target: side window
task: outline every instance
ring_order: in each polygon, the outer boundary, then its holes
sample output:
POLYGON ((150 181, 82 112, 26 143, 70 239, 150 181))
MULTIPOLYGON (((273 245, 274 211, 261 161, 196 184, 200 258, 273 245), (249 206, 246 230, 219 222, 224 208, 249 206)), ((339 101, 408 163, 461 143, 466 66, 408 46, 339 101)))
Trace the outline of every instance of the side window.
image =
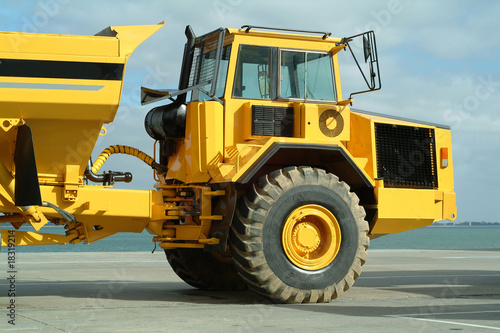
MULTIPOLYGON (((219 66, 219 73, 218 77, 215 97, 222 98, 224 94, 227 78, 228 68, 231 49, 231 45, 228 45, 224 47, 223 46, 221 58, 219 66)), ((205 71, 204 69, 208 68, 212 70, 215 65, 215 60, 213 59, 215 55, 215 51, 212 51, 203 59, 202 68, 200 76, 202 76, 205 71)), ((200 101, 213 100, 203 92, 198 92, 195 94, 193 94, 193 98, 200 101)), ((202 88, 206 91, 210 91, 210 83, 202 88)))
POLYGON ((327 53, 313 53, 294 51, 281 51, 280 76, 280 98, 323 101, 335 101, 335 93, 333 77, 333 71, 331 55, 327 53))
POLYGON ((233 94, 234 97, 238 97, 252 99, 269 99, 270 95, 269 91, 270 87, 269 85, 270 81, 269 69, 271 52, 269 47, 250 46, 242 45, 239 50, 233 94))
POLYGON ((307 99, 330 101, 335 101, 335 93, 333 81, 333 72, 331 54, 311 53, 307 53, 307 79, 306 83, 307 89, 307 99))

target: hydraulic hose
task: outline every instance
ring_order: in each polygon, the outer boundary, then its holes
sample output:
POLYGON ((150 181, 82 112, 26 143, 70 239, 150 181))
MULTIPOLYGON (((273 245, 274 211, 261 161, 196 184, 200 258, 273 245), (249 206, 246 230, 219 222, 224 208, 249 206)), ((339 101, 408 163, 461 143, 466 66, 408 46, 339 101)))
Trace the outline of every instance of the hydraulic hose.
POLYGON ((96 174, 109 157, 113 154, 125 154, 137 157, 143 161, 154 169, 160 173, 166 172, 165 167, 157 163, 152 157, 141 151, 135 148, 127 146, 121 145, 111 145, 102 151, 102 152, 93 164, 91 169, 92 173, 96 174))
POLYGON ((60 208, 55 205, 45 201, 43 201, 42 204, 43 207, 49 207, 53 209, 60 215, 68 222, 75 223, 77 223, 76 217, 72 214, 60 208))

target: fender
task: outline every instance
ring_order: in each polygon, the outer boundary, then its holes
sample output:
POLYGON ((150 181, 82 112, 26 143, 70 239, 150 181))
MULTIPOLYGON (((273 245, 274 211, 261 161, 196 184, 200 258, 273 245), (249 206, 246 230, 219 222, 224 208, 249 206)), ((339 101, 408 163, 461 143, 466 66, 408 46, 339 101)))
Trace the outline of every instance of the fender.
POLYGON ((298 143, 275 142, 261 155, 253 166, 248 168, 236 182, 243 184, 251 183, 262 175, 262 171, 266 165, 286 166, 291 165, 307 165, 322 168, 329 172, 336 174, 339 178, 347 183, 352 187, 364 187, 374 189, 374 182, 356 163, 348 152, 343 147, 336 145, 330 145, 298 143))

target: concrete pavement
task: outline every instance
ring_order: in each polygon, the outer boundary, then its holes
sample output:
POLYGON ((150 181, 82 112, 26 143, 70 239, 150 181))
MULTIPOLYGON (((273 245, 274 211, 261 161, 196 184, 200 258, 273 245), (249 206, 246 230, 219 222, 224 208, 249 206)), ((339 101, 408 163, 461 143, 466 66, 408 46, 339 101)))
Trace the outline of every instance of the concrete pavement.
POLYGON ((266 299, 249 291, 239 292, 207 292, 192 288, 180 280, 170 268, 162 252, 93 253, 17 253, 15 267, 15 298, 8 296, 10 286, 6 252, 0 253, 0 266, 4 277, 0 282, 0 332, 254 332, 431 332, 454 331, 477 332, 500 331, 500 249, 487 251, 443 250, 371 250, 362 274, 353 287, 338 299, 326 304, 309 304, 291 305, 273 304, 266 299), (9 308, 11 299, 15 300, 15 325, 9 324, 9 308))

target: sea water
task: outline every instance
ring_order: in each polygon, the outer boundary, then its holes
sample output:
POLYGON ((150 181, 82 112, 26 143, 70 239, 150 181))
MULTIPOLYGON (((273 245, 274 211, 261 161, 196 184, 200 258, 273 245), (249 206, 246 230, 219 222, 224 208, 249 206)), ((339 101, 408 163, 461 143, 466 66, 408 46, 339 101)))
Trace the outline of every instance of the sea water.
MULTIPOLYGON (((500 249, 500 226, 431 226, 401 233, 388 235, 371 240, 369 249, 500 249)), ((16 252, 134 252, 151 251, 156 247, 152 241, 152 235, 144 231, 140 233, 119 233, 109 237, 90 244, 82 244, 23 246, 16 247, 16 252)), ((65 230, 61 227, 46 226, 40 232, 62 234, 65 230)), ((20 230, 33 231, 30 227, 24 227, 20 230)), ((155 249, 161 251, 161 247, 155 249)))
POLYGON ((388 235, 375 239, 371 240, 370 249, 500 249, 500 226, 431 226, 400 233, 388 235))

